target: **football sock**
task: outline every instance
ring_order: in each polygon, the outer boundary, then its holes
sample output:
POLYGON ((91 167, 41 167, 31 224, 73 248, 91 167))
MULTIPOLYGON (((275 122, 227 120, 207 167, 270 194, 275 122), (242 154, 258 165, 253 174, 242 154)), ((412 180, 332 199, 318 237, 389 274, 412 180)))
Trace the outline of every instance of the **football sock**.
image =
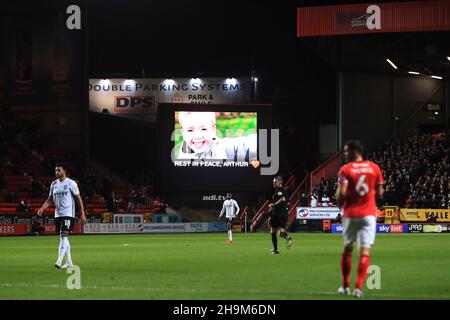
POLYGON ((352 266, 352 254, 350 253, 343 253, 341 257, 341 274, 343 283, 342 287, 345 288, 349 288, 350 286, 350 274, 352 266))
POLYGON ((232 240, 232 230, 230 230, 228 231, 229 235, 228 233, 229 239, 231 242, 232 240))
POLYGON ((285 238, 283 239, 289 240, 290 238, 287 232, 281 232, 280 235, 280 237, 285 238))
POLYGON ((66 247, 67 245, 65 254, 66 258, 66 261, 69 266, 72 266, 73 264, 71 257, 71 248, 70 243, 68 239, 68 237, 64 238, 66 239, 66 247))
POLYGON ((361 255, 359 259, 358 267, 357 272, 357 280, 354 288, 361 289, 367 275, 367 270, 370 264, 370 257, 367 255, 361 255))
POLYGON ((58 256, 57 263, 60 264, 61 264, 66 252, 67 248, 67 244, 66 239, 67 241, 67 235, 65 234, 60 234, 60 240, 58 252, 58 256))
POLYGON ((271 234, 272 238, 273 248, 276 252, 278 250, 277 245, 277 237, 276 233, 273 233, 271 234))

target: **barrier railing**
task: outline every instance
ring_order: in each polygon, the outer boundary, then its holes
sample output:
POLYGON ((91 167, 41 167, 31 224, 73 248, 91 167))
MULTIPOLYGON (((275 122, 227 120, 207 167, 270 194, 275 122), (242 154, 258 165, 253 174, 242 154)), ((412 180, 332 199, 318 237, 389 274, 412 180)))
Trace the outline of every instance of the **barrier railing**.
POLYGON ((292 224, 295 221, 296 217, 296 209, 299 204, 299 201, 296 201, 291 207, 288 216, 288 220, 287 224, 286 229, 289 229, 292 224))
POLYGON ((267 199, 252 219, 250 229, 250 231, 255 231, 256 229, 263 220, 267 214, 268 212, 269 202, 267 199))
POLYGON ((290 176, 284 185, 287 189, 291 190, 295 188, 295 176, 291 174, 290 176))
POLYGON ((306 187, 307 189, 308 183, 309 175, 310 174, 306 173, 304 178, 303 179, 297 187, 292 193, 289 198, 289 202, 292 203, 298 201, 299 203, 301 196, 301 192, 303 191, 307 192, 306 187))
POLYGON ((246 234, 247 232, 247 224, 248 218, 247 220, 248 212, 248 206, 245 206, 245 207, 242 212, 240 216, 240 223, 241 231, 245 231, 246 234))

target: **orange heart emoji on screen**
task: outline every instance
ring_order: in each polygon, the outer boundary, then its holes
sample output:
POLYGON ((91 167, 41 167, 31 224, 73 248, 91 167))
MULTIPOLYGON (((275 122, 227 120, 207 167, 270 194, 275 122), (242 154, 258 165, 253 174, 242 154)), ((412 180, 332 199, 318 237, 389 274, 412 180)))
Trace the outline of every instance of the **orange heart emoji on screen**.
POLYGON ((260 163, 261 162, 257 160, 253 160, 251 163, 251 164, 255 169, 259 167, 260 163))

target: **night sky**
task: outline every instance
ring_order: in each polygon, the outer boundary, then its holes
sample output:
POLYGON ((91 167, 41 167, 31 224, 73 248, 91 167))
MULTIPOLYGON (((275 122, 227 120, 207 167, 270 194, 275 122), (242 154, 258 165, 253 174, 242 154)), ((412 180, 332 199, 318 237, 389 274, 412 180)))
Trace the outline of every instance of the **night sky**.
POLYGON ((255 1, 208 1, 204 0, 186 1, 136 1, 114 0, 112 1, 95 1, 89 4, 89 51, 91 76, 110 74, 123 74, 140 78, 144 67, 146 77, 188 77, 196 75, 200 76, 249 76, 253 69, 261 80, 280 82, 291 74, 298 58, 296 32, 296 7, 295 2, 280 4, 284 1, 271 2, 255 1))

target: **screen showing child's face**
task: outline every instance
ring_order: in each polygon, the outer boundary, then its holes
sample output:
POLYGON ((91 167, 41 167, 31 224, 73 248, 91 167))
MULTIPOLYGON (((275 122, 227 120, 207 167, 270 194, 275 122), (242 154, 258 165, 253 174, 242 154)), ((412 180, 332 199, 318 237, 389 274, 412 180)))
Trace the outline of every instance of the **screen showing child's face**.
POLYGON ((183 139, 192 150, 196 153, 201 153, 205 151, 211 144, 216 135, 215 124, 214 120, 215 114, 210 112, 193 112, 185 115, 180 123, 181 127, 181 131, 183 139))

